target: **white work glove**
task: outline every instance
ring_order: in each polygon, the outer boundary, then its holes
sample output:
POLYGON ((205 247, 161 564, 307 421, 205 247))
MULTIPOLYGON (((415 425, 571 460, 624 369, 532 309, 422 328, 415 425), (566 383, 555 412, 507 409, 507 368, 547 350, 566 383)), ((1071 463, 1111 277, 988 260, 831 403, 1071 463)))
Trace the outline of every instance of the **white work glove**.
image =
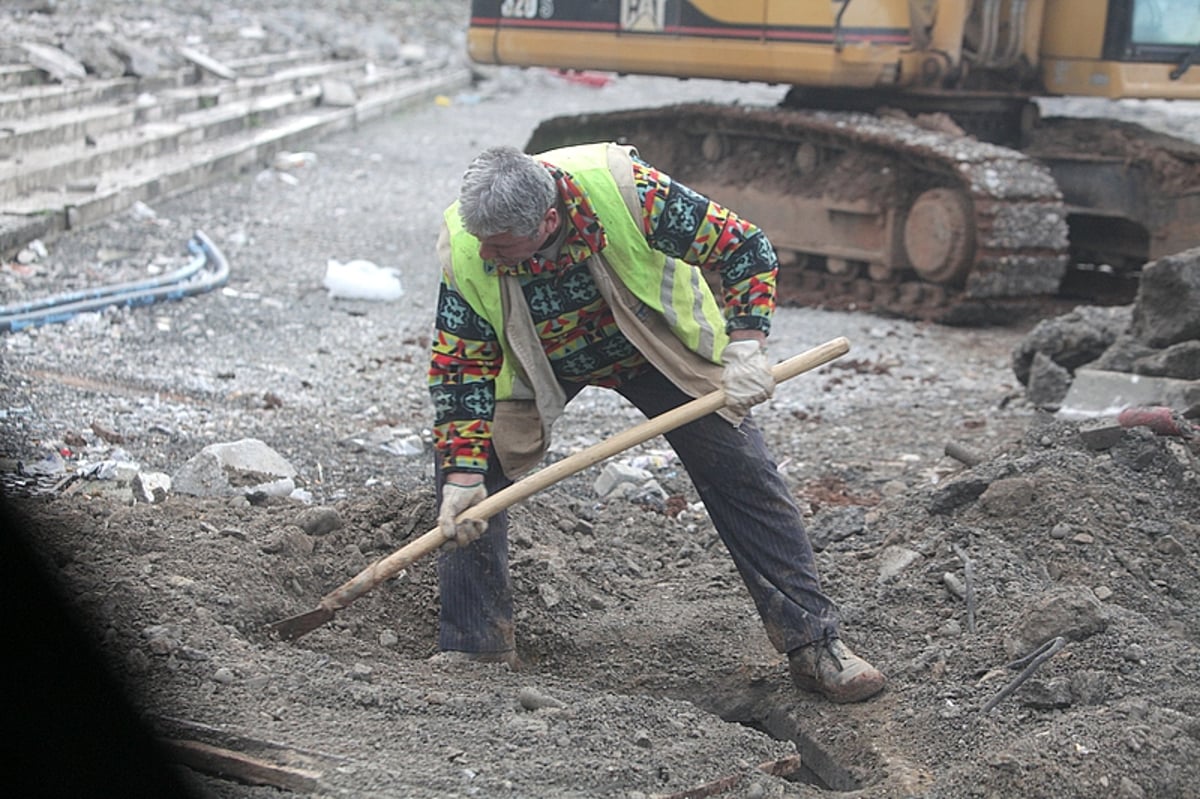
POLYGON ((489 494, 481 478, 480 481, 471 485, 461 485, 447 481, 442 486, 442 499, 438 519, 439 529, 447 542, 442 546, 448 550, 467 546, 482 535, 487 525, 486 519, 470 519, 456 522, 456 518, 464 511, 484 500, 489 494))
POLYGON ((744 339, 729 342, 725 348, 722 357, 724 368, 722 383, 726 393, 726 406, 740 415, 745 415, 751 407, 768 399, 773 395, 775 384, 763 345, 756 339, 744 339))

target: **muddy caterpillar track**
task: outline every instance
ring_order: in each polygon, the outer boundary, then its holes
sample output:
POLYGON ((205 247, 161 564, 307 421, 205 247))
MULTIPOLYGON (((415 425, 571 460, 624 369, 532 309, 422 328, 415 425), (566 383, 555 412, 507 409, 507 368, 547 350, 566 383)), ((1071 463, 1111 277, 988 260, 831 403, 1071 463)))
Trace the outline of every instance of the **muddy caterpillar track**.
POLYGON ((966 324, 1001 322, 1020 309, 1055 296, 1069 264, 1067 210, 1049 169, 1016 151, 977 140, 910 119, 862 113, 691 104, 660 108, 560 117, 542 122, 525 148, 531 152, 588 141, 607 140, 633 144, 647 160, 693 188, 734 209, 765 229, 780 254, 779 300, 782 304, 856 308, 884 314, 966 324))

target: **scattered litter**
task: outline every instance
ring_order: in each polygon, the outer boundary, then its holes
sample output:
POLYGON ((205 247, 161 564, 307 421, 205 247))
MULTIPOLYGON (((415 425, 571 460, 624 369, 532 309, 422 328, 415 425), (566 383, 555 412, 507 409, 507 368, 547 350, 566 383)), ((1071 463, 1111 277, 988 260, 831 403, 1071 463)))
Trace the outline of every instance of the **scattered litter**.
POLYGON ((281 151, 274 156, 273 163, 273 168, 282 171, 289 171, 303 168, 315 164, 317 160, 316 154, 308 151, 298 152, 281 151))
POLYGON ((599 88, 608 85, 613 79, 610 74, 589 71, 571 70, 563 70, 552 70, 552 73, 568 82, 599 88))
POLYGON ((397 300, 403 293, 398 271, 394 269, 381 267, 368 260, 356 259, 343 264, 335 259, 329 259, 323 284, 333 298, 358 299, 388 301, 397 300))
POLYGON ((130 208, 130 212, 135 218, 148 221, 157 220, 158 216, 157 212, 145 203, 139 200, 134 203, 130 208))
POLYGON ((625 462, 636 469, 647 470, 661 470, 670 467, 677 460, 674 451, 656 450, 632 457, 625 462))
POLYGON ((40 261, 48 257, 48 251, 43 242, 39 239, 35 239, 29 243, 19 251, 16 257, 16 262, 21 265, 29 265, 40 261))

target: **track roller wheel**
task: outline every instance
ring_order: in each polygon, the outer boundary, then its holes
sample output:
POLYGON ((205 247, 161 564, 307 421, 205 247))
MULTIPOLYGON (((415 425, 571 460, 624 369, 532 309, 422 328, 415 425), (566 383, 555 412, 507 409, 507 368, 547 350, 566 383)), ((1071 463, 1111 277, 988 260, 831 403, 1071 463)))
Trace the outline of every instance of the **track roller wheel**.
POLYGON ((899 300, 906 308, 917 308, 922 304, 925 295, 924 286, 920 283, 913 281, 901 283, 899 290, 899 300))
POLYGON ((973 262, 974 240, 974 220, 970 200, 959 191, 947 188, 935 188, 921 193, 910 209, 904 227, 904 245, 907 256, 916 273, 931 283, 950 284, 960 283, 966 276, 973 262))
POLYGON ((807 175, 812 173, 820 163, 820 153, 814 144, 806 141, 798 144, 795 149, 793 156, 793 164, 797 172, 802 175, 807 175))
POLYGON ((711 132, 705 135, 701 143, 701 154, 708 162, 712 163, 719 162, 725 153, 725 147, 723 139, 720 135, 714 132, 711 132))
POLYGON ((829 274, 842 278, 852 278, 857 277, 861 270, 861 262, 853 260, 837 257, 828 257, 826 260, 826 268, 829 274))

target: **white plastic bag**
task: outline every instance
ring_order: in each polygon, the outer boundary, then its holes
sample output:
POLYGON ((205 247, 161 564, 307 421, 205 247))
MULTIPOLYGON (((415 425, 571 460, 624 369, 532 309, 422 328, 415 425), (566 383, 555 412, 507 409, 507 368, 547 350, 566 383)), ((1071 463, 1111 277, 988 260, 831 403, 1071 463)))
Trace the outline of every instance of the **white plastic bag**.
POLYGON ((385 301, 397 300, 403 293, 398 271, 396 269, 380 267, 371 261, 357 259, 343 263, 329 258, 323 284, 333 298, 359 299, 385 301))

